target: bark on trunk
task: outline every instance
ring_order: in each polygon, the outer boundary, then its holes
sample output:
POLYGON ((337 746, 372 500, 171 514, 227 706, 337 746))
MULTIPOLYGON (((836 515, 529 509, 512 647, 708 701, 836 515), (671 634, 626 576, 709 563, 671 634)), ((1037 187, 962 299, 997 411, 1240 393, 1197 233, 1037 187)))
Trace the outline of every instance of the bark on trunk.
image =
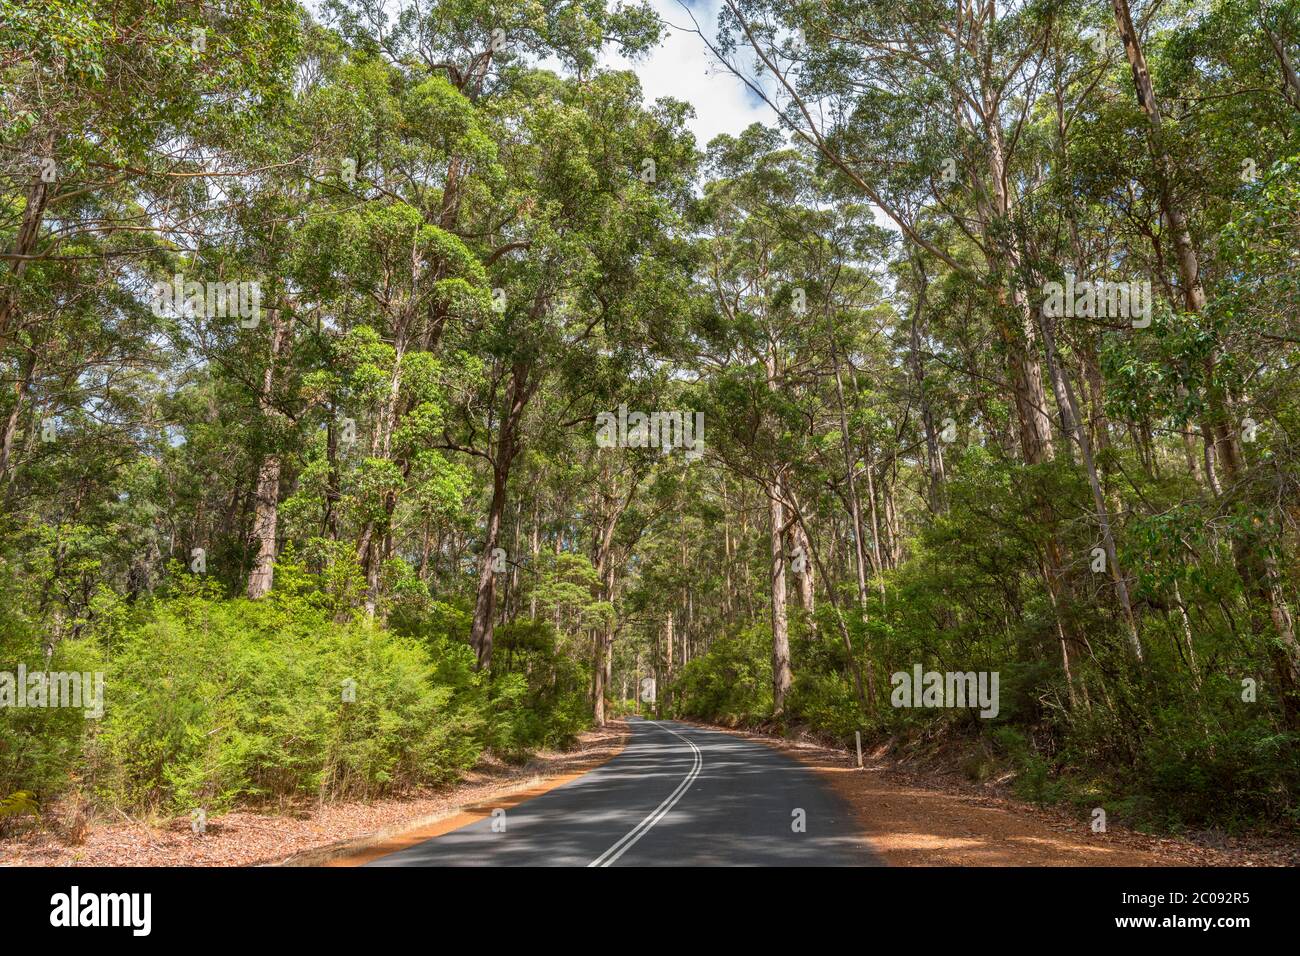
POLYGON ((938 514, 946 513, 947 508, 943 485, 945 478, 943 457, 933 414, 925 388, 925 371, 921 351, 922 328, 925 321, 925 296, 928 282, 922 266, 918 260, 915 264, 918 281, 915 306, 909 332, 909 364, 920 410, 925 439, 928 479, 928 503, 932 511, 938 514))
POLYGON ((3 437, 0 441, 0 481, 12 481, 17 470, 15 462, 14 447, 16 437, 33 380, 37 372, 36 349, 29 349, 24 357, 20 373, 15 384, 14 405, 5 423, 3 437))
POLYGON ((478 669, 489 668, 491 661, 495 602, 495 581, 493 552, 497 546, 511 467, 518 450, 518 433, 524 411, 536 385, 530 382, 532 366, 523 362, 515 364, 512 370, 508 405, 493 458, 493 488, 480 563, 474 613, 471 626, 470 642, 475 651, 478 669))
POLYGON ((1279 62, 1283 78, 1283 92, 1286 99, 1296 110, 1300 112, 1300 78, 1291 62, 1284 43, 1281 37, 1269 27, 1264 26, 1264 31, 1279 62))
POLYGON ((781 716, 784 712, 787 694, 792 683, 789 646, 785 565, 783 542, 784 510, 780 495, 781 491, 779 481, 773 481, 768 489, 769 505, 770 551, 771 558, 770 573, 773 680, 773 716, 781 716))
POLYGON ((814 569, 807 536, 800 524, 796 521, 790 525, 790 537, 791 547, 790 552, 793 557, 792 569, 796 580, 796 595, 799 605, 811 617, 815 611, 814 569))
POLYGON ((478 669, 483 670, 491 665, 495 602, 495 572, 493 552, 497 546, 502 513, 504 509, 509 471, 508 462, 504 467, 498 466, 493 468, 493 488, 482 551, 479 561, 479 572, 474 613, 471 628, 470 642, 475 652, 478 669))
POLYGON ((672 611, 668 611, 666 616, 665 635, 665 648, 663 672, 664 678, 662 687, 657 689, 657 706, 658 712, 661 717, 665 709, 669 704, 669 688, 673 674, 674 648, 674 616, 672 611))
MULTIPOLYGON (((248 598, 256 600, 265 595, 272 587, 276 545, 279 488, 282 464, 276 436, 271 436, 272 449, 264 457, 259 470, 256 486, 253 537, 257 550, 247 588, 248 598)), ((270 353, 259 396, 260 411, 264 421, 272 422, 277 416, 272 399, 277 367, 289 341, 292 321, 284 309, 275 309, 272 316, 270 353)))
POLYGON ((1078 446, 1094 501, 1095 512, 1101 533, 1108 567, 1124 617, 1131 651, 1138 661, 1143 661, 1144 653, 1139 636, 1127 586, 1118 557, 1105 498, 1099 479, 1088 434, 1081 424, 1080 412, 1071 383, 1060 367, 1051 321, 1039 310, 1049 370, 1058 406, 1062 411, 1064 421, 1078 446))
MULTIPOLYGON (((786 696, 792 683, 789 645, 784 541, 785 519, 782 498, 784 483, 783 475, 779 472, 772 477, 766 489, 769 509, 770 575, 774 717, 784 713, 786 696)), ((776 350, 774 346, 765 359, 767 386, 774 393, 780 388, 776 350)))
MULTIPOLYGON (((38 174, 32 177, 28 190, 21 223, 16 234, 11 251, 14 257, 12 271, 15 280, 22 276, 35 252, 44 213, 50 199, 50 187, 38 174)), ((8 285, 0 299, 0 349, 4 348, 11 339, 13 316, 17 306, 18 284, 16 280, 8 285)), ((53 147, 48 140, 45 147, 47 152, 53 147)))
POLYGON ((854 456, 852 452, 840 366, 834 340, 832 336, 831 353, 836 389, 842 452, 846 470, 846 477, 854 541, 856 578, 859 606, 864 608, 867 599, 865 543, 860 501, 856 484, 854 456))
MULTIPOLYGON (((630 503, 636 491, 635 485, 627 497, 603 494, 604 502, 601 514, 601 522, 597 529, 595 567, 601 587, 601 599, 612 604, 614 597, 615 575, 613 548, 614 533, 621 515, 630 503)), ((611 677, 614 624, 612 619, 605 621, 596 629, 593 658, 593 714, 596 726, 604 726, 606 719, 604 699, 611 677)), ((610 478, 608 464, 602 464, 602 486, 609 489, 610 478)))

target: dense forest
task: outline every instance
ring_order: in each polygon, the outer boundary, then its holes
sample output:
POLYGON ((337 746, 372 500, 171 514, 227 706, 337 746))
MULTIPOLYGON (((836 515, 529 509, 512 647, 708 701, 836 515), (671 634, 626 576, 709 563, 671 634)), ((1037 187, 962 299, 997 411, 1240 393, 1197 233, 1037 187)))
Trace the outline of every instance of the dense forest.
POLYGON ((367 797, 452 780, 488 753, 514 760, 630 711, 792 731, 957 760, 974 780, 1010 770, 1023 796, 1096 807, 1151 828, 1295 826, 1300 809, 1300 652, 1293 616, 1300 588, 1300 11, 1296 0, 792 0, 683 4, 668 24, 651 6, 595 0, 323 0, 0 0, 0 672, 23 673, 27 707, 0 696, 0 802, 11 809, 75 797, 106 810, 184 812, 293 798, 367 797), (744 82, 769 121, 700 144, 689 130, 691 104, 645 96, 634 65, 672 29, 695 30, 716 76, 744 82), (895 675, 916 670, 998 675, 997 710, 898 706, 895 675), (32 704, 49 672, 103 676, 100 710, 32 704))

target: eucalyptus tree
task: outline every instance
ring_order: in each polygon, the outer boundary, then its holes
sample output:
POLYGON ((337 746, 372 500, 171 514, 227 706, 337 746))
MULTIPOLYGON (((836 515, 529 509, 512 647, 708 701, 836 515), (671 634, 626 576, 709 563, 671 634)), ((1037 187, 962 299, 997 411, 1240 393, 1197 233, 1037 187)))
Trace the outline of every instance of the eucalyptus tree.
MULTIPOLYGON (((1153 188, 1163 222, 1169 231, 1170 254, 1176 273, 1180 312, 1197 318, 1207 311, 1205 256, 1195 230, 1194 215, 1176 167, 1177 141, 1184 135, 1168 121, 1144 42, 1127 0, 1113 0, 1114 18, 1131 72, 1132 84, 1144 122, 1142 137, 1151 156, 1153 188)), ((1254 628, 1270 649, 1287 723, 1290 727, 1300 726, 1300 649, 1289 605, 1282 588, 1275 556, 1275 532, 1261 533, 1258 519, 1239 515, 1232 537, 1234 561, 1249 594, 1269 613, 1253 612, 1254 628)), ((1214 445, 1214 462, 1220 465, 1228 494, 1238 494, 1252 481, 1242 441, 1254 440, 1253 428, 1240 419, 1236 400, 1243 386, 1216 327, 1209 325, 1210 346, 1203 354, 1202 400, 1206 411, 1207 442, 1214 445)), ((1283 47, 1281 59, 1284 66, 1288 60, 1283 47)), ((1265 17, 1266 28, 1276 21, 1265 17)), ((1250 493, 1241 496, 1249 503, 1250 493)))
POLYGON ((501 161, 510 176, 505 191, 479 210, 470 231, 481 233, 494 251, 488 264, 495 309, 485 322, 453 330, 448 344, 484 359, 482 386, 462 404, 460 420, 446 431, 446 446, 482 458, 490 468, 491 492, 483 538, 471 639, 482 666, 490 662, 495 588, 492 554, 498 543, 512 465, 524 442, 522 431, 526 411, 545 378, 564 366, 598 354, 603 344, 643 341, 654 319, 638 307, 638 290, 657 281, 650 255, 660 249, 659 234, 672 223, 692 171, 693 148, 682 130, 682 106, 666 103, 648 111, 640 105, 640 89, 631 74, 603 73, 581 83, 538 72, 518 77, 516 90, 496 104, 501 161))
POLYGON ((1033 465, 1053 458, 1054 446, 1030 293, 1018 280, 1020 254, 1008 231, 1020 196, 1033 188, 1036 176, 1022 132, 1042 93, 1039 81, 1051 8, 977 0, 901 6, 889 3, 784 5, 727 1, 720 16, 719 56, 770 104, 786 128, 813 148, 887 218, 915 246, 971 282, 989 298, 986 307, 1002 342, 1024 460, 1033 465), (935 243, 921 222, 929 211, 945 215, 957 226, 965 247, 935 243), (754 70, 739 61, 745 53, 754 57, 754 70))
MULTIPOLYGON (((1051 409, 1046 389, 1035 288, 1028 283, 1014 229, 1023 198, 1041 187, 1045 169, 1036 160, 1031 126, 1046 93, 1042 79, 1054 23, 1063 17, 1083 26, 1088 20, 1066 6, 974 0, 948 0, 904 6, 882 2, 785 6, 763 0, 725 0, 715 53, 769 105, 784 127, 880 211, 912 248, 967 285, 978 316, 992 328, 1002 364, 999 377, 1014 409, 1020 458, 1028 466, 1045 466, 1057 456, 1051 409), (936 218, 949 228, 934 230, 936 218)), ((1064 661, 1066 636, 1060 610, 1067 597, 1066 560, 1045 486, 1034 490, 1045 535, 1040 573, 1050 594, 1064 661)), ((1045 467, 1032 472, 1042 484, 1048 481, 1045 467)))
MULTIPOLYGON (((0 477, 11 515, 20 500, 29 527, 68 528, 53 569, 73 567, 72 543, 102 537, 96 573, 135 594, 152 586, 178 537, 183 518, 164 509, 162 461, 168 456, 168 386, 173 384, 172 319, 149 308, 152 280, 190 261, 221 187, 248 168, 219 146, 220 133, 250 132, 271 118, 286 95, 299 39, 300 8, 290 2, 224 9, 185 3, 90 3, 4 4, 0 16, 0 366, 7 384, 0 402, 0 477)), ((73 586, 45 587, 84 612, 95 586, 81 573, 73 586)))
MULTIPOLYGON (((827 256, 822 236, 833 229, 833 216, 815 210, 819 196, 815 176, 801 151, 784 146, 778 131, 754 125, 737 137, 721 136, 710 145, 708 181, 698 215, 704 245, 699 282, 711 292, 712 311, 699 327, 701 365, 711 380, 709 415, 718 422, 709 455, 730 470, 760 486, 767 500, 769 583, 775 713, 782 714, 791 685, 787 568, 795 575, 797 598, 810 624, 814 618, 814 575, 822 577, 837 617, 841 614, 835 590, 812 532, 810 502, 798 488, 809 461, 816 470, 817 450, 832 426, 838 428, 839 460, 831 469, 852 482, 858 458, 850 440, 841 376, 836 427, 826 416, 829 378, 842 372, 836 343, 845 334, 826 323, 829 312, 856 322, 860 313, 842 256, 827 256)), ((854 511, 860 581, 863 567, 862 527, 855 487, 850 487, 850 508, 854 511)), ((860 697, 862 692, 842 618, 839 622, 860 697)), ((816 480, 809 498, 819 494, 816 480)))

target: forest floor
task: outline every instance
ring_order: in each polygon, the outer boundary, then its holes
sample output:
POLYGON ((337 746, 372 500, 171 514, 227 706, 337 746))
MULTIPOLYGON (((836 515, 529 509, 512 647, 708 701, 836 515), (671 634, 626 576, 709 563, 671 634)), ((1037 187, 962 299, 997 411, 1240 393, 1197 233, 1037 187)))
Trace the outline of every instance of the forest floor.
POLYGON ((793 739, 708 724, 698 724, 768 744, 817 770, 855 812, 865 837, 889 866, 1300 866, 1300 842, 1272 836, 1235 837, 1213 832, 1174 837, 1149 835, 1109 823, 1106 833, 1093 833, 1089 822, 1060 807, 1041 807, 1013 798, 1005 778, 974 784, 955 769, 948 771, 932 766, 910 766, 879 753, 864 754, 864 768, 856 767, 856 756, 809 739, 793 739))
POLYGON ((602 730, 585 731, 572 751, 541 751, 520 767, 487 758, 455 785, 369 801, 290 805, 260 812, 243 810, 209 818, 202 834, 195 833, 187 816, 152 822, 122 817, 117 820, 81 821, 78 809, 66 802, 50 807, 41 823, 24 833, 0 840, 0 866, 246 866, 279 863, 297 857, 309 862, 326 861, 333 849, 382 833, 402 830, 468 814, 490 812, 489 802, 509 803, 560 783, 614 757, 622 750, 628 735, 625 723, 617 720, 602 730))

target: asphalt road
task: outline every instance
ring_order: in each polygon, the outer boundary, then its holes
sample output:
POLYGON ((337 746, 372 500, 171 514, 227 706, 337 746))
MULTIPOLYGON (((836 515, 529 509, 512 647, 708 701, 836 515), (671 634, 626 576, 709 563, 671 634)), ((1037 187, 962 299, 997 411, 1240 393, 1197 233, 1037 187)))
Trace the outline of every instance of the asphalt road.
POLYGON ((369 866, 648 866, 799 865, 816 866, 883 865, 856 831, 849 810, 810 768, 760 743, 675 722, 632 719, 630 743, 616 758, 580 777, 504 812, 504 819, 489 817, 369 862, 369 866))

